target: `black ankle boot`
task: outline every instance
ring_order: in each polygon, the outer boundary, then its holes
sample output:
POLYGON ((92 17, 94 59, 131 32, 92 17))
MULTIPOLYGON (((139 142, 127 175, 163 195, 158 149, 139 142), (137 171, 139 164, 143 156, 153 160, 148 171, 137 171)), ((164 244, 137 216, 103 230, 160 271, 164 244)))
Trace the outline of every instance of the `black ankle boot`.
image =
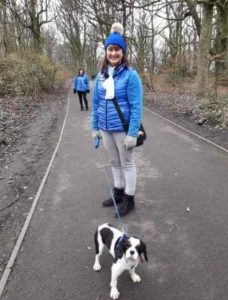
MULTIPOLYGON (((124 189, 122 189, 114 188, 113 191, 113 195, 116 202, 116 204, 122 203, 124 194, 124 189)), ((103 200, 102 206, 105 207, 109 207, 114 206, 113 201, 113 200, 114 199, 110 198, 108 199, 104 201, 103 200)))
MULTIPOLYGON (((131 211, 135 209, 135 206, 134 197, 135 196, 131 195, 124 194, 124 197, 122 203, 120 204, 118 208, 119 216, 121 217, 125 216, 131 211)), ((115 217, 117 218, 118 217, 117 213, 115 213, 115 217)))

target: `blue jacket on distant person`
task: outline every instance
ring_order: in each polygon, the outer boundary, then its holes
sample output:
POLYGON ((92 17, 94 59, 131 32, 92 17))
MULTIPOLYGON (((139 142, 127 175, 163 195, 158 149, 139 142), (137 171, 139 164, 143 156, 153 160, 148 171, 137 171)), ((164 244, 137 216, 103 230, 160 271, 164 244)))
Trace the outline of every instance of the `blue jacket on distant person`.
MULTIPOLYGON (((141 123, 142 113, 142 104, 143 98, 142 83, 140 78, 136 70, 130 67, 126 68, 122 63, 113 73, 114 85, 115 93, 115 97, 119 105, 124 117, 126 121, 129 125, 128 135, 135 137, 137 137, 139 129, 141 123)), ((92 100, 93 104, 92 117, 92 129, 97 130, 101 129, 102 130, 114 132, 123 132, 124 130, 123 126, 112 100, 105 99, 106 89, 101 85, 107 78, 104 73, 99 73, 96 78, 94 86, 93 96, 92 100)))
POLYGON ((73 87, 78 93, 78 91, 81 92, 88 92, 89 90, 89 80, 87 75, 85 74, 81 74, 83 75, 79 75, 75 76, 74 81, 74 87, 73 87))

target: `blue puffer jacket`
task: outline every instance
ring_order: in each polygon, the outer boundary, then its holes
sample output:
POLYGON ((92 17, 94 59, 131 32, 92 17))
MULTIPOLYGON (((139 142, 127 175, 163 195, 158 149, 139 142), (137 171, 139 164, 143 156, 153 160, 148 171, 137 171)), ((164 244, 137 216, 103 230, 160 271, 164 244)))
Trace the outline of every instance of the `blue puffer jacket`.
POLYGON ((82 74, 84 75, 79 75, 74 78, 74 89, 76 89, 76 91, 87 92, 85 91, 89 90, 89 82, 88 78, 86 74, 82 74))
MULTIPOLYGON (((114 80, 115 88, 115 96, 126 121, 129 125, 128 135, 135 137, 137 137, 139 127, 141 123, 142 113, 142 100, 143 96, 141 80, 136 70, 130 68, 126 69, 124 65, 120 65, 114 72, 113 76, 114 80)), ((106 131, 117 132, 123 132, 124 130, 120 119, 112 100, 106 100, 105 97, 106 91, 103 87, 102 84, 106 78, 105 78, 104 74, 99 73, 96 78, 93 95, 92 102, 93 106, 92 111, 92 129, 95 130, 101 129, 106 131)))

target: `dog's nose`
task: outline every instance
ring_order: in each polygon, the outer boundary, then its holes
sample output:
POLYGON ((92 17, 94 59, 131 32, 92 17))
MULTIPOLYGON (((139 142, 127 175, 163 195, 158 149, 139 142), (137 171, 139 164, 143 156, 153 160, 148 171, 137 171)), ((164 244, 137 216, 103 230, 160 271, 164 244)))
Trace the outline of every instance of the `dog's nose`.
POLYGON ((133 250, 131 250, 130 253, 132 255, 136 252, 133 250))

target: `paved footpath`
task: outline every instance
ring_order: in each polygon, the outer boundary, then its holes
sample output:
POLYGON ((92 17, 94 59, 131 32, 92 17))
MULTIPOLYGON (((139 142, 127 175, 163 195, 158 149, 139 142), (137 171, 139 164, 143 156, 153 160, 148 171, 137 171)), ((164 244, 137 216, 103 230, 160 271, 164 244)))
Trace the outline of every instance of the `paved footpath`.
MULTIPOLYGON (((138 172, 137 197, 136 195, 137 210, 123 219, 124 226, 130 234, 139 236, 147 243, 149 262, 138 266, 138 272, 142 278, 142 282, 138 284, 132 283, 127 273, 123 274, 119 281, 120 300, 228 300, 228 154, 161 119, 148 111, 144 111, 144 124, 148 134, 148 140, 144 146, 136 149, 135 156, 138 172)), ((110 267, 112 260, 108 253, 103 256, 103 270, 98 273, 93 271, 94 254, 93 235, 97 225, 107 222, 118 225, 113 216, 113 208, 102 208, 101 203, 108 195, 108 187, 103 171, 105 167, 110 177, 110 170, 107 157, 102 145, 99 150, 105 159, 100 162, 99 153, 92 147, 90 125, 90 112, 80 111, 78 101, 72 93, 70 101, 69 112, 62 141, 46 184, 44 188, 27 233, 3 294, 1 300, 109 300, 110 267)))

